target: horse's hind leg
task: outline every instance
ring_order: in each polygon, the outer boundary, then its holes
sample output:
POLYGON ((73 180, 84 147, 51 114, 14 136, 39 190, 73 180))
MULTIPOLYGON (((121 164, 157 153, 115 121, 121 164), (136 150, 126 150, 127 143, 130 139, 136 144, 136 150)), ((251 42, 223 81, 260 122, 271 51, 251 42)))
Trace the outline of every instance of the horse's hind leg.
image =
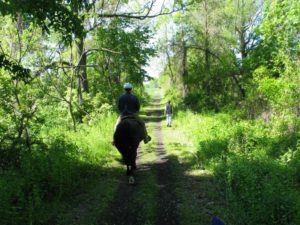
POLYGON ((137 153, 137 149, 138 145, 135 149, 134 147, 135 150, 133 154, 132 155, 131 160, 131 164, 130 162, 132 170, 136 170, 137 168, 136 163, 137 153))
POLYGON ((127 165, 127 169, 126 174, 128 176, 133 176, 134 175, 133 170, 133 166, 131 165, 127 165))
POLYGON ((131 170, 129 165, 125 165, 127 166, 126 175, 129 176, 131 175, 131 171, 129 170, 131 170))
POLYGON ((128 182, 130 185, 134 185, 135 184, 135 180, 133 170, 133 166, 132 165, 128 167, 131 169, 129 169, 128 182))
POLYGON ((132 167, 132 170, 136 170, 137 169, 136 162, 134 162, 131 167, 132 167))

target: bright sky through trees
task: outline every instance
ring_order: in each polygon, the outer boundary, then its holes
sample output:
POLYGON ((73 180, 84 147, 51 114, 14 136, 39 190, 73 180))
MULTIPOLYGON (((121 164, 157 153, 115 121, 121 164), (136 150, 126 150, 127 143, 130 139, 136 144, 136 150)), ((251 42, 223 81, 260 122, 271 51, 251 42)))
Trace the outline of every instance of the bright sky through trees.
MULTIPOLYGON (((145 69, 150 77, 158 77, 161 72, 162 72, 165 65, 166 60, 164 54, 160 52, 157 52, 157 54, 155 57, 151 57, 149 63, 149 65, 145 67, 145 69)), ((157 29, 156 30, 153 37, 152 37, 151 41, 154 45, 158 43, 160 39, 164 36, 166 31, 166 27, 168 26, 167 22, 163 28, 161 27, 157 29)), ((159 13, 162 7, 168 7, 173 1, 160 0, 156 0, 153 10, 153 14, 159 13)), ((157 23, 161 18, 159 17, 154 19, 150 20, 151 27, 155 29, 156 25, 157 27, 157 23)), ((170 17, 173 15, 166 15, 170 17)))

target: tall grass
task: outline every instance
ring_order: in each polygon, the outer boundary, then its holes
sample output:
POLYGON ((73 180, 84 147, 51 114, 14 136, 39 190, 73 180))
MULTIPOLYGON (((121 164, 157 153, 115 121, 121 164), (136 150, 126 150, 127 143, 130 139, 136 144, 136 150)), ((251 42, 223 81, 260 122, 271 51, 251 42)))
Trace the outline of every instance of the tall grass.
POLYGON ((300 163, 299 118, 287 119, 275 118, 267 123, 260 119, 254 120, 243 120, 234 114, 223 113, 200 115, 188 111, 178 113, 175 124, 183 129, 194 146, 192 153, 192 164, 196 167, 212 170, 223 189, 225 193, 226 207, 224 214, 228 224, 271 224, 300 224, 300 194, 299 187, 300 183, 299 174, 300 163))
POLYGON ((71 197, 82 189, 89 178, 93 179, 102 169, 107 166, 117 152, 111 147, 112 134, 116 116, 112 114, 108 114, 100 116, 95 120, 89 124, 82 124, 78 127, 77 132, 69 129, 63 123, 60 126, 44 127, 40 132, 39 138, 40 142, 33 145, 30 152, 22 152, 20 159, 19 168, 4 170, 0 171, 0 224, 55 224, 58 207, 62 201, 71 197))

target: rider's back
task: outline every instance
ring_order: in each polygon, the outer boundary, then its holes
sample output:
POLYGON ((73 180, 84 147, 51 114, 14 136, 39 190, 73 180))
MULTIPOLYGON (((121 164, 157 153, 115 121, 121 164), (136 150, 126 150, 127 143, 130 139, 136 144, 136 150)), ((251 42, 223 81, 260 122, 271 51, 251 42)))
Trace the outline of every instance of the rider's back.
POLYGON ((130 93, 126 93, 119 97, 118 102, 118 108, 121 114, 124 115, 134 114, 138 112, 140 108, 140 104, 138 98, 134 95, 130 93))

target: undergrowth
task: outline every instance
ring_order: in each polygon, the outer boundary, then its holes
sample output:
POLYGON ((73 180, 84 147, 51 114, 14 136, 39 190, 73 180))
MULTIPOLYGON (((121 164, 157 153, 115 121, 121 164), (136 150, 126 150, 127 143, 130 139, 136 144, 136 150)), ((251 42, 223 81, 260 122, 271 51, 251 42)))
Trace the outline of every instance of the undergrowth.
POLYGON ((253 225, 262 224, 266 225, 271 224, 300 224, 300 198, 299 183, 300 162, 299 119, 295 118, 285 118, 275 117, 270 121, 266 122, 260 119, 252 120, 243 120, 234 113, 230 114, 225 113, 201 115, 188 112, 179 112, 174 121, 174 127, 183 129, 188 138, 194 146, 190 152, 189 160, 191 165, 195 168, 211 170, 214 174, 218 182, 224 191, 226 206, 223 210, 223 217, 226 223, 231 224, 246 224, 253 225))
POLYGON ((12 168, 3 168, 0 171, 0 224, 56 224, 57 215, 60 208, 61 202, 71 198, 80 192, 85 186, 89 179, 93 179, 105 169, 110 166, 110 163, 117 153, 112 147, 111 143, 111 136, 116 118, 114 115, 103 115, 96 120, 81 124, 77 128, 77 132, 71 130, 63 124, 52 126, 44 126, 40 131, 39 138, 39 142, 33 144, 30 150, 22 151, 18 160, 18 167, 12 168))

